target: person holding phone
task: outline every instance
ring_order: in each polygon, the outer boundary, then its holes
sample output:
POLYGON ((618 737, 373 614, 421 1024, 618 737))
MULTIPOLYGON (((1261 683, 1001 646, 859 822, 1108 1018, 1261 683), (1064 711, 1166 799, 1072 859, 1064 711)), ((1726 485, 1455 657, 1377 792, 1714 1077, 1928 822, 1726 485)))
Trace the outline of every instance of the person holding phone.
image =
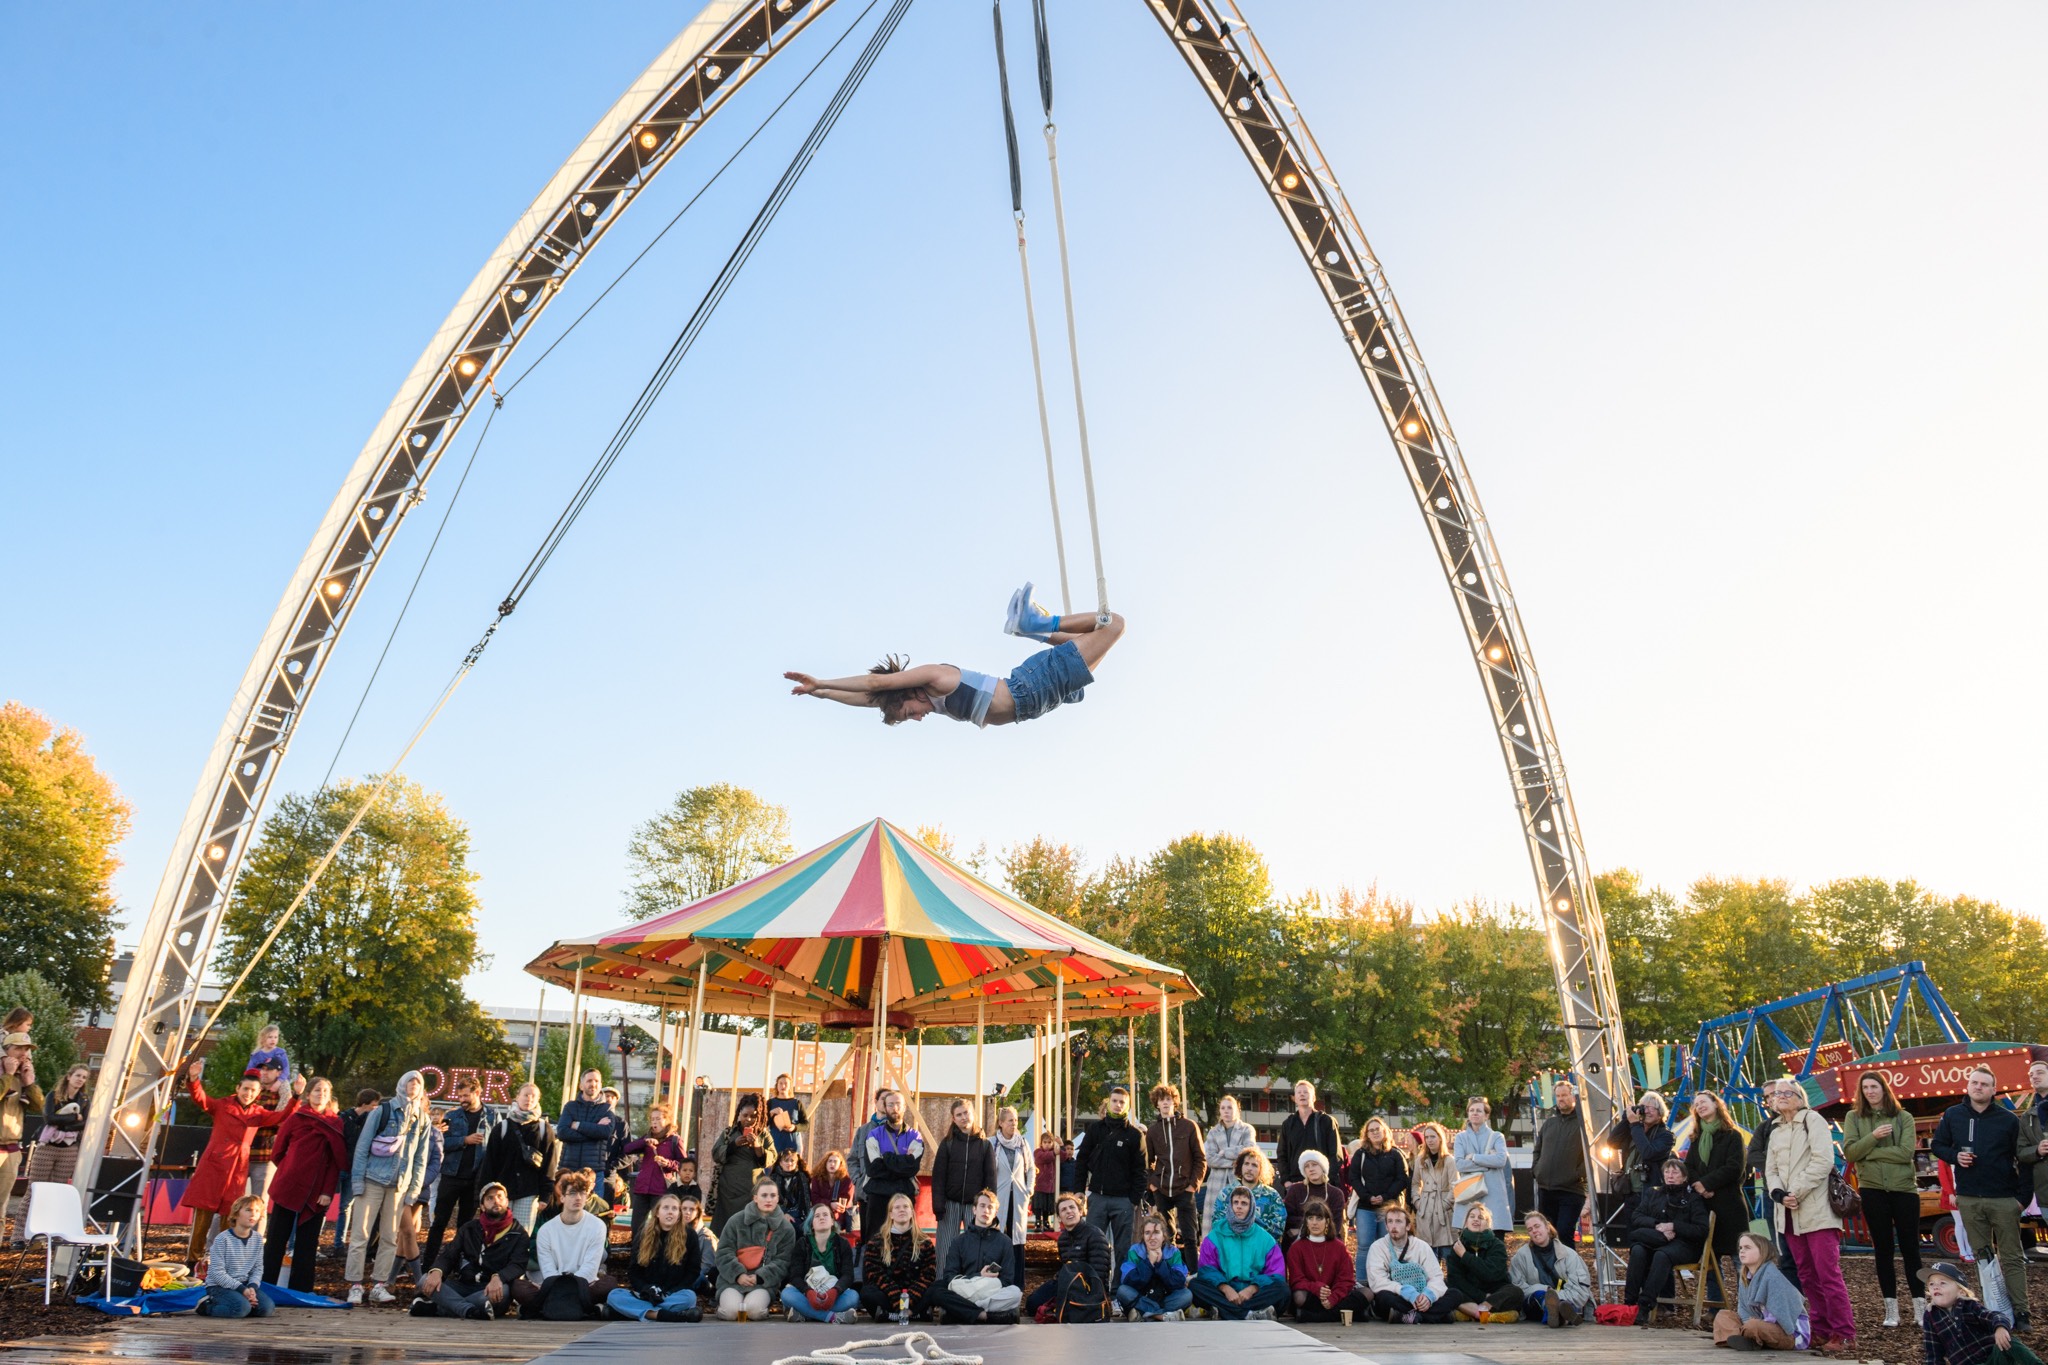
POLYGON ((1017 1323, 1023 1298, 1010 1239, 997 1222, 998 1202, 994 1189, 984 1188, 973 1197, 971 1224, 952 1235, 937 1277, 925 1296, 925 1307, 951 1322, 1017 1323))

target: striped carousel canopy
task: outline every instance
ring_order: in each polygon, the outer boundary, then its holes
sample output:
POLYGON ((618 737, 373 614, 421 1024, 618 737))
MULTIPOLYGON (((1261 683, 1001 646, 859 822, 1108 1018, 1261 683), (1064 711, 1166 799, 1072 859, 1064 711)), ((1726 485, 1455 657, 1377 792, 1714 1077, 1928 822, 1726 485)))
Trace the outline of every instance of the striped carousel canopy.
POLYGON ((1062 993, 1068 1019, 1149 1013, 1199 997, 1185 974, 1097 939, 979 879, 889 823, 878 819, 766 873, 664 915, 596 935, 558 941, 527 965, 529 974, 594 998, 691 1008, 703 963, 706 1012, 766 1016, 772 991, 777 1019, 857 1028, 872 1020, 878 988, 885 990, 889 1023, 896 1028, 968 1024, 1041 1022, 1062 993))

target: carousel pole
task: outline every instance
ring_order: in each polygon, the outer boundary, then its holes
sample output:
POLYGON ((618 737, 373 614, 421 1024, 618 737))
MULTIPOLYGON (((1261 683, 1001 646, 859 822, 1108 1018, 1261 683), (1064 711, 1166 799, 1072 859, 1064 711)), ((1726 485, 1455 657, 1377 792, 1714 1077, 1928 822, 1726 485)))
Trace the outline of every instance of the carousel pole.
POLYGON ((572 1082, 580 1052, 581 1032, 578 1026, 580 1016, 583 967, 579 961, 575 974, 569 1023, 569 1033, 565 1041, 564 1057, 565 1067, 561 1097, 561 1102, 564 1107, 576 1092, 572 1082))
POLYGON ((764 1096, 769 1092, 772 1077, 777 1003, 777 994, 771 981, 769 988, 769 1003, 766 1032, 766 1046, 764 1060, 763 1080, 761 1091, 764 1096))
POLYGON ((1185 1002, 1175 1009, 1178 1031, 1178 1052, 1180 1084, 1183 1096, 1183 1106, 1189 1105, 1192 1101, 1188 1092, 1187 1061, 1187 1048, 1185 1018, 1185 1002))
POLYGON ((872 1064, 874 1075, 873 1089, 878 1090, 885 1082, 885 1064, 887 1019, 886 1010, 889 986, 889 937, 886 933, 879 938, 877 971, 876 976, 877 986, 874 1005, 875 1015, 874 1033, 875 1043, 872 1064))
POLYGON ((1070 1069, 1071 1059, 1066 1032, 1064 993, 1064 976, 1056 974, 1055 1005, 1055 1022, 1058 1057, 1056 1068, 1059 1079, 1055 1103, 1062 1112, 1062 1136, 1071 1134, 1073 1125, 1072 1088, 1070 1069))
POLYGON ((537 1083, 537 1063, 544 1023, 545 984, 543 984, 538 997, 534 1022, 534 1030, 529 1054, 528 1083, 537 1083))
POLYGON ((742 1033, 736 1021, 734 1027, 734 1054, 729 1093, 728 1111, 725 1122, 728 1127, 737 1121, 737 1100, 740 1083, 742 1033))
POLYGON ((1135 1015, 1127 1015, 1127 1057, 1126 1080, 1127 1087, 1132 1093, 1132 1111, 1137 1112, 1136 1094, 1139 1084, 1136 1070, 1135 1055, 1135 1015))
POLYGON ((915 1054, 912 1065, 912 1088, 914 1097, 912 1111, 914 1125, 921 1131, 925 1131, 922 1121, 923 1116, 922 1069, 923 1028, 915 1030, 915 1054))
MULTIPOLYGON (((684 1078, 685 1089, 684 1108, 685 1120, 693 1123, 701 1122, 701 1115, 691 1116, 690 1101, 694 1093, 699 1073, 698 1064, 708 972, 708 958, 700 956, 690 1027, 687 1060, 684 1078)), ((684 1144, 687 1151, 696 1152, 699 1146, 698 1134, 693 1131, 685 1135, 684 1144)))
POLYGON ((1171 1036, 1170 1032, 1171 1012, 1169 989, 1162 985, 1159 1014, 1160 1034, 1160 1085, 1171 1085, 1170 1070, 1170 1050, 1171 1036))
POLYGON ((977 995, 975 1086, 974 1110, 978 1123, 982 1117, 985 1089, 985 996, 977 995))

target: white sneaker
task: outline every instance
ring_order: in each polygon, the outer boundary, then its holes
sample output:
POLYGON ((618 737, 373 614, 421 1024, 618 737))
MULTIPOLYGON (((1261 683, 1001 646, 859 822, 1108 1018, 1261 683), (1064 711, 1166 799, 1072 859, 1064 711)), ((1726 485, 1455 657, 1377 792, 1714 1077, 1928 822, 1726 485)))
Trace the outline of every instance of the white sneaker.
POLYGON ((1926 1298, 1916 1296, 1912 1300, 1912 1308, 1915 1325, 1920 1326, 1924 1325, 1924 1319, 1926 1311, 1926 1298))
POLYGON ((386 1285, 379 1283, 371 1287, 368 1296, 370 1302, 377 1304, 389 1304, 397 1302, 397 1297, 386 1285))
POLYGON ((1884 1311, 1882 1326, 1886 1328, 1895 1328, 1900 1325, 1897 1301, 1896 1297, 1887 1297, 1883 1299, 1884 1311))
POLYGON ((1135 1322, 1140 1321, 1142 1316, 1137 1308, 1134 1306, 1126 1309, 1125 1320, 1128 1322, 1135 1322))
POLYGON ((1275 1321, 1275 1314, 1273 1308, 1261 1308, 1263 1309, 1248 1311, 1247 1320, 1260 1321, 1275 1321))
POLYGON ((353 1306, 360 1306, 364 1301, 364 1287, 360 1284, 354 1284, 349 1287, 346 1301, 353 1306))
POLYGON ((1186 1314, 1181 1310, 1173 1310, 1163 1314, 1161 1320, 1167 1322, 1181 1322, 1186 1320, 1186 1314))
POLYGON ((831 1319, 833 1323, 841 1325, 851 1324, 857 1322, 857 1313, 851 1310, 834 1313, 831 1319))

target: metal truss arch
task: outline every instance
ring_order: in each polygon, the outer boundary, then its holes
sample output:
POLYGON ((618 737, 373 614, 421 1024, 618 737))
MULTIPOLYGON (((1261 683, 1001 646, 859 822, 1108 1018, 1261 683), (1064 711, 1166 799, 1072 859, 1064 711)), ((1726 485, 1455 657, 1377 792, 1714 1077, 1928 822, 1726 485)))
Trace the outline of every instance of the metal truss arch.
MULTIPOLYGON (((830 0, 712 0, 612 106, 509 231, 443 322, 356 459, 295 571, 237 690, 169 856, 118 1009, 83 1141, 77 1183, 92 1189, 103 1156, 150 1159, 157 1116, 168 1098, 168 1068, 184 1055, 205 964, 280 759, 343 630, 441 455, 539 316, 633 201, 730 97, 834 2, 830 0)), ((1520 616, 1461 452, 1394 296, 1330 169, 1264 53, 1234 6, 1203 0, 1145 0, 1246 154, 1303 254, 1377 402, 1412 484, 1470 642, 1505 759, 1537 882, 1574 1070, 1585 1082, 1589 1127, 1611 1120, 1629 1087, 1619 1010, 1598 907, 1554 732, 1520 616)))

